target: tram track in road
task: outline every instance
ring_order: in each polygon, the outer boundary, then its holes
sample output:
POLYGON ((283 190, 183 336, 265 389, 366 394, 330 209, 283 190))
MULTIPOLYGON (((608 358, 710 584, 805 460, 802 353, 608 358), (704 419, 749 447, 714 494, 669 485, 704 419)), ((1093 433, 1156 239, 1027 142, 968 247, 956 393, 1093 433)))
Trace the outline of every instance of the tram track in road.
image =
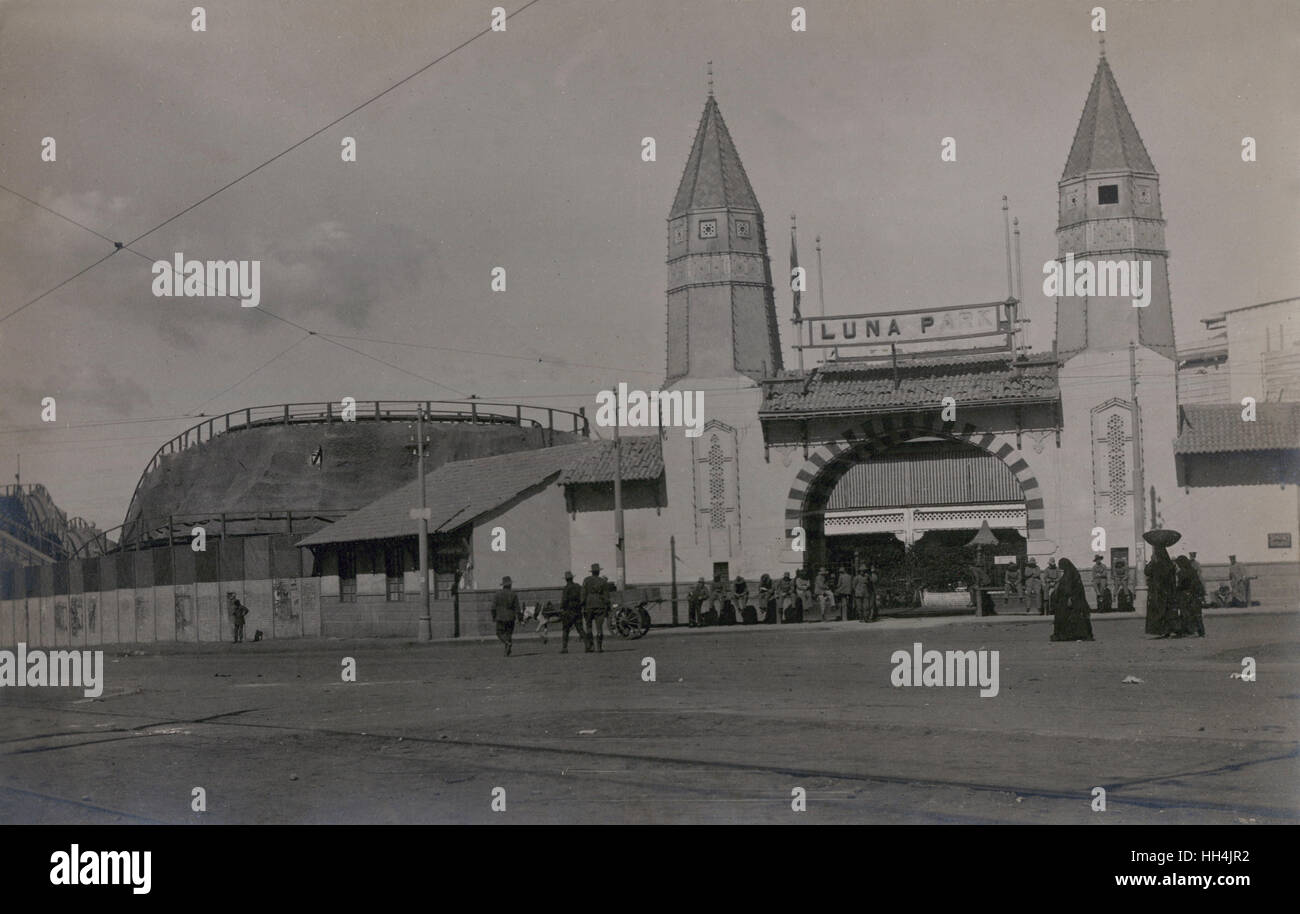
MULTIPOLYGON (((181 724, 257 729, 332 738, 390 742, 400 740, 408 744, 482 752, 486 750, 516 754, 524 758, 576 758, 600 762, 650 766, 655 771, 672 768, 680 772, 769 775, 804 780, 824 780, 938 790, 962 790, 1052 801, 1088 802, 1091 786, 1105 787, 1108 806, 1158 810, 1194 810, 1260 817, 1300 823, 1300 809, 1122 794, 1125 789, 1239 771, 1254 766, 1300 758, 1300 746, 1294 746, 1290 751, 1214 767, 1176 771, 1098 784, 1074 790, 1018 786, 1014 784, 863 772, 764 763, 554 746, 493 740, 416 736, 408 734, 224 720, 240 712, 231 712, 198 720, 146 725, 152 727, 181 724)), ((549 773, 584 774, 637 773, 635 768, 617 769, 565 765, 552 767, 549 773)), ((541 772, 540 763, 534 761, 516 766, 489 763, 478 755, 471 764, 489 770, 541 772)))
MULTIPOLYGON (((729 788, 702 783, 700 779, 753 776, 787 779, 796 786, 826 783, 837 785, 875 785, 932 792, 962 791, 1027 800, 1081 804, 1088 802, 1089 787, 1070 789, 1019 786, 1012 783, 853 771, 840 768, 743 761, 498 740, 471 739, 245 721, 232 719, 259 709, 247 708, 190 719, 170 719, 98 732, 120 734, 106 739, 12 750, 9 755, 92 747, 111 742, 193 734, 149 733, 159 728, 181 726, 239 729, 390 745, 399 742, 446 756, 467 752, 468 759, 447 758, 454 766, 485 774, 499 772, 575 780, 575 784, 603 781, 626 793, 631 778, 648 790, 627 795, 628 801, 649 804, 672 801, 679 806, 694 794, 740 813, 746 803, 762 802, 741 788, 728 795, 729 788)), ((1124 795, 1126 790, 1157 787, 1163 782, 1203 778, 1300 758, 1300 745, 1291 750, 1219 766, 1176 771, 1096 784, 1106 789, 1109 808, 1170 812, 1180 811, 1228 814, 1274 821, 1300 821, 1300 810, 1253 804, 1238 804, 1171 797, 1148 793, 1124 795)), ((999 816, 938 812, 865 797, 864 813, 952 823, 1016 821, 999 816)), ((159 821, 149 817, 26 788, 0 785, 8 793, 147 823, 159 821)), ((844 789, 831 789, 822 799, 837 803, 860 802, 844 789)), ((81 730, 44 734, 26 739, 90 735, 81 730)), ((410 758, 411 764, 421 764, 423 752, 410 758)))

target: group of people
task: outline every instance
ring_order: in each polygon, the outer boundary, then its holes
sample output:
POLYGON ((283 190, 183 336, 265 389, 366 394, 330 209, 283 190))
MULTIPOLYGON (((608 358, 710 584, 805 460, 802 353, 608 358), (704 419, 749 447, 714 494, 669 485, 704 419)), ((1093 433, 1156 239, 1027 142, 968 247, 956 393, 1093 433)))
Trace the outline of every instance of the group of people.
MULTIPOLYGON (((606 620, 617 588, 601 574, 601 565, 593 564, 589 575, 581 585, 577 584, 571 571, 564 572, 565 583, 561 594, 558 612, 550 602, 538 614, 538 629, 542 636, 543 644, 547 643, 546 628, 556 616, 562 625, 562 642, 561 653, 568 653, 570 633, 575 631, 584 644, 585 652, 602 652, 606 620)), ((503 643, 505 656, 511 656, 514 630, 517 622, 524 613, 517 593, 513 590, 511 576, 504 576, 500 588, 494 595, 491 610, 496 629, 496 637, 503 643)))
POLYGON ((811 615, 815 607, 821 621, 855 619, 865 622, 875 622, 879 607, 878 595, 879 571, 873 564, 853 569, 844 566, 835 575, 825 565, 811 578, 802 568, 792 576, 790 572, 775 580, 768 574, 762 574, 756 586, 739 575, 730 583, 719 573, 710 585, 701 576, 688 595, 689 623, 691 627, 713 625, 795 623, 804 621, 805 613, 811 615))
MULTIPOLYGON (((1202 611, 1206 601, 1206 592, 1201 567, 1194 552, 1172 558, 1165 545, 1153 542, 1153 554, 1144 571, 1148 589, 1146 605, 1145 632, 1158 638, 1205 637, 1205 630, 1202 611)), ((1089 605, 1080 573, 1067 558, 1059 563, 1060 575, 1048 601, 1054 617, 1053 641, 1093 640, 1089 605)), ((1094 585, 1097 591, 1099 611, 1108 611, 1107 574, 1100 555, 1094 559, 1094 585)), ((1238 567, 1235 556, 1231 556, 1230 581, 1236 591, 1242 589, 1238 582, 1249 584, 1243 570, 1232 578, 1231 569, 1238 567)), ((1121 589, 1120 609, 1132 609, 1132 594, 1121 589)))
MULTIPOLYGON (((1049 560, 1045 569, 1039 569, 1036 558, 1030 557, 1022 570, 1014 561, 1006 569, 1005 590, 1008 597, 1023 595, 1031 613, 1045 614, 1052 605, 1052 598, 1060 588, 1065 576, 1064 559, 1060 565, 1054 558, 1049 560)), ((1090 573, 1096 594, 1096 612, 1131 612, 1135 610, 1134 591, 1126 562, 1120 557, 1112 570, 1107 568, 1101 555, 1096 555, 1090 573)), ((1078 569, 1070 562, 1070 567, 1078 574, 1078 569)))
POLYGON ((1152 557, 1145 567, 1148 588, 1145 629, 1146 633, 1162 638, 1205 635, 1202 612, 1206 594, 1199 563, 1195 562, 1195 553, 1171 558, 1165 545, 1155 544, 1152 557))

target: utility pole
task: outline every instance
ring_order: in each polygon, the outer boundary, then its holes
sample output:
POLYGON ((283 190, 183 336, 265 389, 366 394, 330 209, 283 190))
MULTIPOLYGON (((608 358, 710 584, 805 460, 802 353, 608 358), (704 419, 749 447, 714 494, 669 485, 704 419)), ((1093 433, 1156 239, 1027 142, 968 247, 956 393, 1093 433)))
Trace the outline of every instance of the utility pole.
POLYGON ((677 560, 675 546, 675 535, 671 535, 670 540, 671 593, 672 623, 675 627, 678 623, 678 604, 677 571, 676 564, 677 560))
POLYGON ((412 509, 410 513, 419 520, 418 548, 421 591, 421 603, 423 610, 419 626, 418 641, 429 642, 432 638, 428 559, 428 529, 431 511, 427 506, 427 499, 425 483, 425 440, 423 428, 424 409, 421 405, 417 408, 416 447, 418 466, 418 484, 420 499, 419 509, 412 509))
POLYGON ((626 585, 626 571, 624 541, 624 517, 622 500, 621 443, 619 422, 622 418, 616 415, 613 438, 614 442, 614 502, 616 549, 616 586, 621 595, 626 585))
POLYGON ((1130 393, 1132 405, 1133 447, 1134 460, 1133 475, 1133 499, 1135 530, 1135 548, 1139 549, 1145 527, 1145 494, 1142 449, 1140 411, 1137 394, 1136 351, 1135 343, 1130 339, 1129 348, 1130 376, 1130 393))

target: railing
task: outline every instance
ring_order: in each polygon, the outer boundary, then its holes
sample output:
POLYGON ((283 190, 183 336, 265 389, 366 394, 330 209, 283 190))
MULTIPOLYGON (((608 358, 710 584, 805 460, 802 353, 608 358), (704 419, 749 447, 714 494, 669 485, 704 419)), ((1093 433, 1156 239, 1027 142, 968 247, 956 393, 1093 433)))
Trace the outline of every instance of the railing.
MULTIPOLYGON (((356 401, 354 418, 346 421, 414 421, 422 409, 428 421, 478 424, 530 426, 555 431, 569 431, 590 437, 589 421, 582 407, 576 412, 563 409, 484 401, 472 398, 458 401, 424 400, 356 401), (561 429, 557 424, 558 420, 573 427, 561 429)), ((130 503, 133 507, 146 479, 162 463, 164 456, 177 453, 224 433, 255 427, 342 421, 344 409, 341 402, 324 402, 280 404, 245 408, 209 418, 185 430, 160 446, 152 456, 136 485, 130 503)))
POLYGON ((100 533, 79 546, 71 553, 73 558, 141 548, 163 540, 170 544, 190 543, 194 526, 204 526, 211 537, 225 536, 229 526, 250 523, 265 522, 284 526, 281 532, 293 533, 295 522, 323 520, 331 523, 351 513, 353 509, 303 509, 256 512, 230 513, 203 512, 156 517, 138 518, 100 533), (114 531, 121 531, 123 535, 115 545, 108 537, 114 531), (84 551, 93 543, 100 545, 98 553, 84 551), (124 536, 131 533, 129 540, 124 536))

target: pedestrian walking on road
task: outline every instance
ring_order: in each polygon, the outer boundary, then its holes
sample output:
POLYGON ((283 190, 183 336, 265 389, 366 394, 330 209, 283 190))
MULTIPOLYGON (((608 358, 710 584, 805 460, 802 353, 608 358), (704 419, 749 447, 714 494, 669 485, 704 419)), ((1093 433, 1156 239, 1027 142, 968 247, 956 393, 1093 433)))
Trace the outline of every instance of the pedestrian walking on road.
POLYGON ((584 581, 582 586, 583 596, 583 615, 586 626, 587 642, 586 651, 591 653, 594 643, 596 652, 603 652, 603 641, 605 622, 610 606, 609 585, 606 579, 600 575, 601 566, 594 563, 591 567, 591 573, 584 581))
POLYGON ((562 647, 561 653, 567 653, 570 634, 570 630, 574 629, 586 648, 591 650, 583 619, 583 588, 574 581, 573 572, 565 571, 565 583, 561 597, 562 647))
POLYGON ((521 612, 519 597, 512 589, 512 582, 510 576, 503 576, 501 587, 494 595, 492 605, 492 616, 496 624, 496 635, 503 644, 505 656, 511 656, 513 633, 516 622, 521 612))
POLYGON ((1050 601, 1054 616, 1054 627, 1050 641, 1090 641, 1095 640, 1090 622, 1090 611, 1083 583, 1078 571, 1070 560, 1062 559, 1060 565, 1061 577, 1050 601))

